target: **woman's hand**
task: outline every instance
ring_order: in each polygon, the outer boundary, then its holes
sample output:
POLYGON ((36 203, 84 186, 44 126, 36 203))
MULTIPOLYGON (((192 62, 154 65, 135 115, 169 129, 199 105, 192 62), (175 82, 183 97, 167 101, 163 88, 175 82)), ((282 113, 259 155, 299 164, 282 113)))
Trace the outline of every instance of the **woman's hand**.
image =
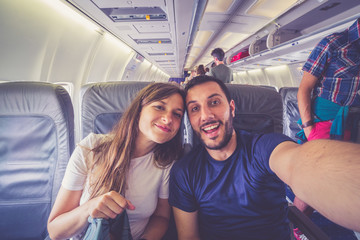
POLYGON ((112 191, 107 193, 93 199, 89 200, 87 204, 88 206, 89 215, 93 218, 103 218, 107 219, 112 218, 113 220, 116 216, 124 211, 124 209, 134 210, 135 206, 128 200, 118 193, 114 191, 112 191))
POLYGON ((48 222, 48 229, 51 239, 66 239, 81 233, 88 224, 88 218, 89 214, 93 218, 114 218, 126 208, 131 210, 135 209, 131 202, 116 192, 112 191, 90 200, 80 206, 79 203, 82 195, 82 191, 73 191, 67 190, 61 187, 58 194, 57 198, 51 213, 50 214, 48 222))

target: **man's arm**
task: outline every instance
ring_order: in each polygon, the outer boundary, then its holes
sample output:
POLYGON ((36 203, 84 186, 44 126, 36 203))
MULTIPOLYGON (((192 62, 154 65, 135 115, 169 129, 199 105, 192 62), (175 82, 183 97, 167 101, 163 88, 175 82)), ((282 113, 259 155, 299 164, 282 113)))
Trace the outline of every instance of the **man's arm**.
POLYGON ((174 216, 178 234, 178 239, 181 240, 200 240, 198 225, 198 213, 197 211, 193 212, 186 212, 175 207, 173 207, 174 216))
POLYGON ((314 140, 301 145, 296 144, 292 142, 284 142, 278 145, 271 154, 269 162, 271 168, 285 183, 289 185, 297 196, 329 219, 340 225, 353 230, 360 231, 360 145, 352 143, 323 139, 321 140, 314 140))
MULTIPOLYGON (((305 71, 303 73, 303 77, 300 84, 297 95, 299 111, 301 119, 303 124, 311 120, 312 120, 311 103, 311 94, 318 79, 318 78, 311 74, 305 71)), ((304 128, 304 130, 306 137, 308 137, 312 129, 312 125, 304 128)))

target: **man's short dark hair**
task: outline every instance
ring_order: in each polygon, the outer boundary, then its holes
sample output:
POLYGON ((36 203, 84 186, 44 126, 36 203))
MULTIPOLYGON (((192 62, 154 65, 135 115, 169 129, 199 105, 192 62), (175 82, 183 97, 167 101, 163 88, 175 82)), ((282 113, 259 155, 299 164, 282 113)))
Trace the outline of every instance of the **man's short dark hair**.
POLYGON ((224 49, 219 48, 215 48, 211 53, 212 56, 217 58, 219 61, 223 61, 225 54, 223 50, 224 49))
POLYGON ((218 84, 222 90, 226 97, 229 103, 230 103, 231 99, 230 93, 228 89, 224 83, 220 80, 211 76, 203 75, 202 76, 198 76, 189 81, 186 86, 185 89, 186 95, 190 89, 197 85, 199 85, 208 82, 214 82, 218 84))

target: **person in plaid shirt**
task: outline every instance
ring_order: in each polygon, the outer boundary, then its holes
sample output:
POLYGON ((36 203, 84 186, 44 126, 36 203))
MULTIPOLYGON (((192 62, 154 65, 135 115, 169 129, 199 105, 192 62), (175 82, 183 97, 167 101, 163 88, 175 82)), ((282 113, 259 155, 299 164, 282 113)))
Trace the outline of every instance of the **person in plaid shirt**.
MULTIPOLYGON (((310 141, 316 139, 335 139, 359 142, 357 125, 360 118, 360 18, 358 18, 349 28, 339 33, 334 33, 322 39, 313 50, 303 68, 303 77, 300 84, 297 97, 301 120, 297 123, 301 124, 302 129, 297 135, 301 142, 310 141)), ((311 215, 314 210, 295 196, 294 204, 307 215, 311 215)))

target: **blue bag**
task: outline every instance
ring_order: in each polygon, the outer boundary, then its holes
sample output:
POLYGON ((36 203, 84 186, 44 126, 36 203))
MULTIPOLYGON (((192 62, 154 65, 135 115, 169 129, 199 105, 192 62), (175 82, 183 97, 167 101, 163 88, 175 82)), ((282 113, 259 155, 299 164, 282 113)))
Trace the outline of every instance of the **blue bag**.
POLYGON ((90 223, 83 239, 86 240, 109 240, 113 239, 122 240, 132 240, 132 236, 131 234, 129 220, 126 211, 121 212, 123 213, 117 215, 116 219, 110 219, 96 218, 94 219, 89 216, 88 221, 90 223))

